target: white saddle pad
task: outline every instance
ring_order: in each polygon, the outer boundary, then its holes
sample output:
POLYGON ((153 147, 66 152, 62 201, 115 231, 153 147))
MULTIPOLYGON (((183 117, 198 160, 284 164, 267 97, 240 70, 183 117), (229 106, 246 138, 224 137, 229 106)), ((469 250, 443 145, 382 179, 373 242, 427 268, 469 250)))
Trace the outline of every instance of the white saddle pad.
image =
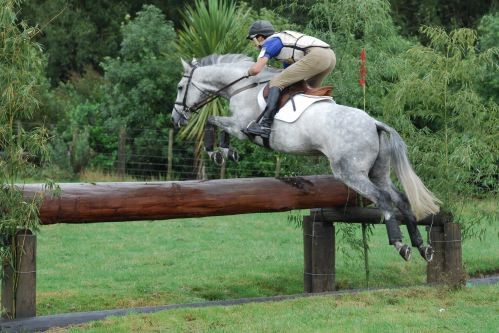
MULTIPOLYGON (((332 97, 328 96, 315 96, 303 94, 297 94, 290 99, 286 103, 279 111, 276 115, 275 119, 290 123, 296 121, 307 108, 311 105, 317 102, 322 101, 327 101, 333 103, 335 103, 332 97)), ((265 100, 263 96, 263 87, 258 94, 258 103, 261 111, 265 110, 266 104, 265 100)))

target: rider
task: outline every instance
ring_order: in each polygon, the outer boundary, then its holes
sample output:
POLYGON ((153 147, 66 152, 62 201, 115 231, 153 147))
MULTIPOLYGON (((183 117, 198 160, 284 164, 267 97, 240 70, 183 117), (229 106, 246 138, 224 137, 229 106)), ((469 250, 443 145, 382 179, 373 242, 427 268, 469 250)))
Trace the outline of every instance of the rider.
POLYGON ((252 121, 243 132, 267 138, 270 136, 271 127, 274 117, 278 110, 278 103, 280 95, 283 89, 304 79, 311 87, 318 87, 329 73, 334 69, 336 62, 336 57, 328 44, 316 38, 292 31, 284 31, 276 33, 271 23, 265 20, 258 20, 250 26, 247 38, 253 41, 256 47, 261 50, 256 62, 248 71, 248 75, 253 76, 258 74, 265 68, 270 58, 275 58, 283 63, 284 70, 272 79, 269 84, 269 93, 266 107, 259 122, 252 121))

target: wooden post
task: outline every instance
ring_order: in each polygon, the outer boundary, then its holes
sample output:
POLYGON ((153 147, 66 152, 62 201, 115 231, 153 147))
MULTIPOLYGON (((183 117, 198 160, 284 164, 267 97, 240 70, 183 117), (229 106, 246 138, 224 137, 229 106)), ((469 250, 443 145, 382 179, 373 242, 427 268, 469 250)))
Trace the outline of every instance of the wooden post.
POLYGON ((119 133, 118 154, 118 173, 120 176, 123 181, 125 175, 126 161, 126 129, 125 127, 121 127, 119 133))
POLYGON ((443 276, 445 270, 444 265, 445 260, 444 241, 444 235, 443 226, 438 225, 431 227, 427 227, 428 235, 428 243, 433 247, 434 253, 433 260, 427 264, 427 283, 441 283, 444 279, 444 274, 443 276))
POLYGON ((462 263, 461 229, 458 223, 446 223, 442 226, 433 226, 429 233, 430 240, 435 252, 433 260, 427 265, 427 283, 445 283, 454 286, 465 284, 465 274, 462 263))
POLYGON ((462 263, 462 257, 461 234, 460 225, 456 223, 448 223, 444 225, 445 245, 445 270, 447 274, 447 283, 454 286, 460 285, 464 285, 466 279, 462 263))
POLYGON ((3 317, 9 319, 33 317, 36 316, 36 235, 34 235, 28 230, 22 230, 17 233, 14 239, 15 258, 14 267, 7 263, 3 263, 4 277, 2 281, 2 289, 1 304, 4 311, 3 317))
POLYGON ((333 291, 335 286, 335 240, 334 227, 332 222, 319 220, 314 219, 314 215, 304 218, 304 260, 304 292, 318 293, 322 292, 333 291))
POLYGON ((169 130, 168 149, 168 156, 167 175, 167 180, 171 180, 172 178, 173 155, 173 144, 174 138, 173 140, 174 131, 171 127, 169 130))
POLYGON ((313 221, 311 216, 303 216, 303 230, 304 252, 304 293, 312 293, 312 274, 311 276, 312 268, 312 227, 313 221))

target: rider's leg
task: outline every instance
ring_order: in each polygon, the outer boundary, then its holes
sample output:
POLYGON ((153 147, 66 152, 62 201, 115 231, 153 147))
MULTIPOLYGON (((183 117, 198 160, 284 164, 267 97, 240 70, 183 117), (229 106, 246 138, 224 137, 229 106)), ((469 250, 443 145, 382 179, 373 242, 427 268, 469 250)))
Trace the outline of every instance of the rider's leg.
POLYGON ((320 87, 325 78, 332 72, 335 67, 336 63, 336 58, 334 53, 332 50, 328 49, 315 48, 308 56, 311 56, 313 62, 322 62, 327 65, 329 62, 329 66, 322 71, 306 80, 307 84, 312 87, 316 88, 320 87))
POLYGON ((258 123, 253 122, 246 128, 245 132, 251 134, 260 136, 263 138, 268 138, 270 135, 271 128, 274 117, 278 110, 278 105, 279 99, 281 92, 281 88, 277 87, 271 87, 269 90, 269 94, 267 100, 267 105, 264 111, 263 116, 258 123))

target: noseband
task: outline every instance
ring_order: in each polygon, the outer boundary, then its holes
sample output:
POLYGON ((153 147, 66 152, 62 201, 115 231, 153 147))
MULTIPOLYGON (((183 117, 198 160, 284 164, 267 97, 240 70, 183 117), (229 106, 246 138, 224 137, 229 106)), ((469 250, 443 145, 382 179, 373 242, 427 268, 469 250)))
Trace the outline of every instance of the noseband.
MULTIPOLYGON (((220 97, 220 93, 242 80, 250 77, 250 75, 246 75, 231 82, 213 93, 208 93, 199 88, 192 80, 194 71, 198 68, 197 63, 191 64, 193 68, 189 75, 184 75, 182 76, 188 79, 184 95, 182 102, 175 102, 174 110, 179 114, 186 120, 190 119, 188 113, 197 112, 201 108, 207 104, 220 97), (186 103, 187 96, 190 84, 195 88, 201 92, 206 98, 195 104, 191 106, 187 106, 186 103), (177 105, 183 107, 182 111, 177 109, 177 105)), ((237 90, 232 96, 233 96, 243 91, 257 86, 260 84, 268 82, 268 81, 264 81, 256 83, 252 83, 237 90)))

